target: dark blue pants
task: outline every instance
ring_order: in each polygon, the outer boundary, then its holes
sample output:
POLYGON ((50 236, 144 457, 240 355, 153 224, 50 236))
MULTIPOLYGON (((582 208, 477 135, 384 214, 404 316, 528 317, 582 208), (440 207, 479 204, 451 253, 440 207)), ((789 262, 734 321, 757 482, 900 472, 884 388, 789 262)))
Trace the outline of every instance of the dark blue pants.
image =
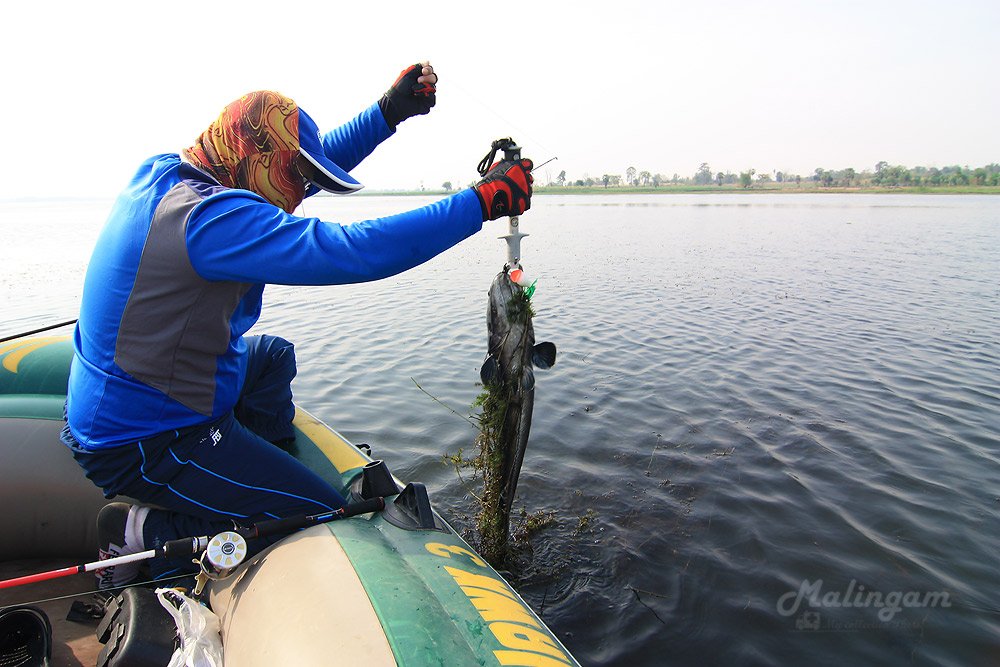
MULTIPOLYGON (((68 443, 89 478, 104 490, 106 496, 125 495, 164 509, 150 511, 143 529, 146 549, 180 537, 210 535, 260 520, 323 512, 340 507, 346 502, 338 491, 274 443, 288 442, 295 435, 291 423, 294 413, 290 383, 296 372, 293 344, 275 336, 248 337, 249 357, 247 377, 240 399, 233 411, 212 422, 160 434, 132 444, 105 450, 87 451, 74 442, 68 443)), ((154 577, 162 577, 178 571, 193 571, 188 560, 173 563, 154 560, 150 564, 154 577)), ((267 545, 250 545, 253 551, 267 545)))

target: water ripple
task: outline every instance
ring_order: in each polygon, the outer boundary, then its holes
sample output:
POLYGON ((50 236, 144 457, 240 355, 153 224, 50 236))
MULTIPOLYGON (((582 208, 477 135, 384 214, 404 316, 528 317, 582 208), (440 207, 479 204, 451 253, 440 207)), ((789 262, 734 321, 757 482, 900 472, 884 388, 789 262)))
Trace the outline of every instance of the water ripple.
MULTIPOLYGON (((536 335, 560 346, 557 367, 538 374, 534 424, 519 489, 518 505, 554 513, 558 521, 532 540, 533 558, 518 580, 520 591, 585 665, 983 664, 1000 655, 996 554, 1000 552, 1000 288, 1000 198, 927 196, 717 196, 540 197, 523 221, 529 270, 538 276, 536 335), (952 606, 901 609, 891 622, 880 621, 875 607, 804 606, 783 616, 778 601, 819 580, 825 592, 948 592, 952 606)), ((356 442, 369 442, 401 478, 425 480, 438 507, 460 528, 469 528, 475 507, 468 489, 441 457, 473 446, 474 429, 424 393, 468 416, 485 350, 486 291, 502 260, 498 223, 487 223, 487 232, 402 276, 367 285, 327 288, 268 287, 264 316, 256 329, 295 340, 301 373, 293 385, 298 401, 356 442)), ((53 263, 30 253, 33 237, 5 223, 5 328, 18 329, 75 310, 85 259, 64 248, 53 263)), ((414 202, 391 198, 326 199, 310 204, 310 213, 344 219, 385 215, 414 202)), ((15 215, 41 229, 60 230, 65 210, 19 206, 15 215)), ((97 223, 77 229, 73 247, 91 244, 97 223)), ((82 208, 83 218, 100 220, 94 208, 82 208)))

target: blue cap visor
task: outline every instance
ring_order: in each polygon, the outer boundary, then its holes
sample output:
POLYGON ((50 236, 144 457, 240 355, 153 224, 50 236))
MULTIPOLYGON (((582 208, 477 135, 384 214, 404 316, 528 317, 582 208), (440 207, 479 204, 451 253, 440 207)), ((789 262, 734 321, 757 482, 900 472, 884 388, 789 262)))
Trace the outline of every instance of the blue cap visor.
POLYGON ((299 136, 300 152, 317 170, 311 181, 318 187, 329 192, 341 194, 347 194, 361 190, 364 186, 333 162, 327 158, 323 150, 321 136, 316 124, 306 112, 299 108, 299 136))

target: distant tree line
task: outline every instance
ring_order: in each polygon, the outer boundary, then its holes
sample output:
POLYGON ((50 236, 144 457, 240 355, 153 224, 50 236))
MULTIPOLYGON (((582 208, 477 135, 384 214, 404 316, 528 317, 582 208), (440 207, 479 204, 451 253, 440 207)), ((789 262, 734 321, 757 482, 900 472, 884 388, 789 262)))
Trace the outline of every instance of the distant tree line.
POLYGON ((627 168, 624 177, 619 174, 604 174, 598 178, 585 175, 582 179, 568 180, 564 169, 550 185, 556 186, 625 187, 658 187, 668 185, 707 186, 739 185, 744 188, 771 183, 793 183, 800 185, 804 182, 811 186, 851 188, 912 186, 920 187, 971 186, 1000 186, 1000 164, 995 163, 975 168, 955 165, 941 168, 907 167, 882 161, 875 165, 874 171, 865 170, 858 172, 853 168, 834 170, 817 168, 808 176, 777 171, 757 173, 753 168, 736 174, 731 172, 713 172, 708 163, 702 163, 692 176, 681 176, 675 173, 671 176, 631 167, 627 168))

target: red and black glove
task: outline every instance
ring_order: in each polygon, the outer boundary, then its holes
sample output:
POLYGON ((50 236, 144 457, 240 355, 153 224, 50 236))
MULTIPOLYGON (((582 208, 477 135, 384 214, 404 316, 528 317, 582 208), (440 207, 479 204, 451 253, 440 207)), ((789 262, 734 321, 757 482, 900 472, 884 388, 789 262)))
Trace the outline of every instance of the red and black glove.
POLYGON ((423 64, 418 63, 411 66, 402 71, 395 82, 379 101, 379 106, 390 129, 394 130, 400 122, 416 115, 423 115, 429 113, 430 108, 435 106, 436 100, 435 96, 436 90, 435 85, 428 83, 420 83, 416 80, 422 76, 423 64))
POLYGON ((517 161, 505 160, 492 165, 482 180, 473 186, 479 198, 485 220, 495 220, 501 217, 520 215, 530 208, 530 199, 532 192, 533 177, 530 172, 534 165, 530 159, 522 159, 517 161))

